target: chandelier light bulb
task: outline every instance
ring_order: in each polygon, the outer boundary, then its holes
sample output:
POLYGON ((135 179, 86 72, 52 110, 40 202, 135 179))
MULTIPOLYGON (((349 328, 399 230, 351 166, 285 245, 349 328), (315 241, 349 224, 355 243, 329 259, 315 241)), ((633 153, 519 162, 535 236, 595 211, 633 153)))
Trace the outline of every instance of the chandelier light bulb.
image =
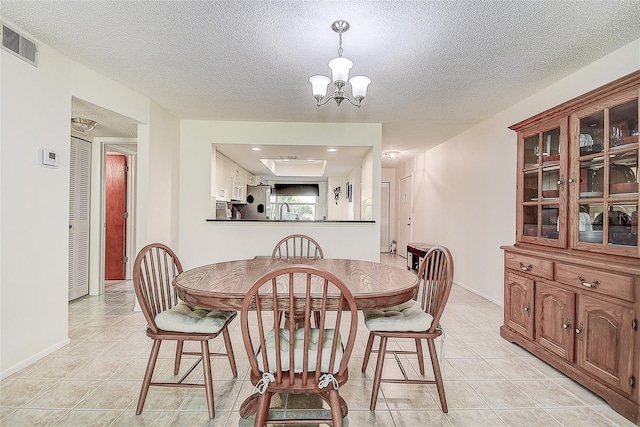
POLYGON ((349 79, 349 72, 353 66, 353 62, 347 58, 339 57, 331 60, 328 64, 332 71, 332 77, 333 81, 336 85, 341 82, 344 85, 349 79))
POLYGON ((332 80, 323 75, 316 75, 309 78, 310 83, 312 84, 312 89, 313 95, 317 100, 319 96, 321 100, 326 96, 328 86, 331 81, 332 80))
POLYGON ((349 81, 352 87, 352 94, 354 98, 359 102, 366 97, 368 87, 371 82, 371 79, 365 76, 353 76, 349 81))

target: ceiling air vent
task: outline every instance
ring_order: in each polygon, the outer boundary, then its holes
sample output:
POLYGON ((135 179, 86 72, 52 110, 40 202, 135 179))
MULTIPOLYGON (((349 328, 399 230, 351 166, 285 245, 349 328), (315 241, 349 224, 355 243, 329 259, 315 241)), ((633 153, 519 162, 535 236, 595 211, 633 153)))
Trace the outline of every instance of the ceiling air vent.
POLYGON ((37 44, 31 40, 23 36, 4 24, 2 26, 2 48, 37 67, 37 44))

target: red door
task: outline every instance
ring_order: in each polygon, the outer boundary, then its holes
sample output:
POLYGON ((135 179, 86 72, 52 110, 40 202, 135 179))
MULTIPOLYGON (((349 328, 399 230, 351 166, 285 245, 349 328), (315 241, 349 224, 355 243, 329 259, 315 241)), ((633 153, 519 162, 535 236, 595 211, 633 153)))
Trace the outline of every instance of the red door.
POLYGON ((106 164, 106 224, 105 259, 105 280, 121 280, 125 279, 125 237, 126 229, 125 225, 126 207, 126 176, 127 160, 124 155, 107 155, 106 164))

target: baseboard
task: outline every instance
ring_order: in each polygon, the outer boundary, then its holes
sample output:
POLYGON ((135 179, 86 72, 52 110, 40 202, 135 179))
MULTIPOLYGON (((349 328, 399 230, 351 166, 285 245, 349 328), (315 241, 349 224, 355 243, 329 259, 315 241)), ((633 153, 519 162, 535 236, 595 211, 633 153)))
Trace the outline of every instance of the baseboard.
POLYGON ((462 288, 487 300, 499 306, 500 307, 504 307, 504 302, 495 300, 492 298, 487 296, 480 292, 479 292, 475 289, 458 282, 454 281, 454 283, 453 284, 462 288))
POLYGON ((43 350, 28 358, 5 370, 0 373, 0 380, 4 379, 25 368, 31 365, 41 359, 47 356, 61 348, 69 344, 72 341, 68 338, 67 338, 43 350))

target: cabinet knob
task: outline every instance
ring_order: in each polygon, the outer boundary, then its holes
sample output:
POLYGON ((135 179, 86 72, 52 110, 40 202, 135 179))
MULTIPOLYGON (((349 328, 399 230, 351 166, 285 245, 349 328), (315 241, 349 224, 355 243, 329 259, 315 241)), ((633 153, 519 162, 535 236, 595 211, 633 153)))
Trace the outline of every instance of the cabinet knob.
POLYGON ((570 335, 571 331, 571 322, 569 317, 568 317, 566 322, 562 324, 562 328, 566 330, 568 335, 570 335))
POLYGON ((558 186, 562 185, 564 182, 562 180, 558 180, 557 183, 558 186))
POLYGON ((583 339, 583 335, 582 333, 584 329, 583 321, 582 323, 581 321, 579 327, 575 329, 575 331, 579 340, 582 341, 583 339))
POLYGON ((530 301, 526 307, 524 307, 524 310, 530 318, 531 314, 531 304, 530 301))
POLYGON ((577 182, 576 181, 576 180, 572 178, 569 178, 568 182, 571 183, 577 182))
POLYGON ((530 264, 527 266, 526 266, 521 262, 520 261, 519 266, 522 271, 528 271, 532 270, 533 266, 534 265, 530 264))

